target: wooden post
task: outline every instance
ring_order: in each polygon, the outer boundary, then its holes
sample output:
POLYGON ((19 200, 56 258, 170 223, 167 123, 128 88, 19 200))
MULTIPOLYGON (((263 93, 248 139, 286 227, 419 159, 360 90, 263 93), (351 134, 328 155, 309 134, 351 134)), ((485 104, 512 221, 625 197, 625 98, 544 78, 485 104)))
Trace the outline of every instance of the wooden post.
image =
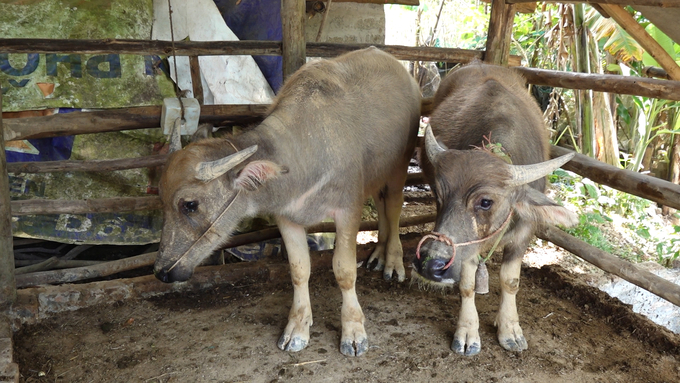
POLYGON ((192 82, 193 93, 193 97, 197 99, 199 103, 202 107, 204 103, 203 90, 201 78, 199 59, 198 56, 190 56, 190 70, 192 82))
POLYGON ((305 0, 281 0, 281 7, 282 29, 282 45, 283 75, 284 81, 304 64, 306 60, 306 50, 305 31, 304 27, 305 23, 305 0))
MULTIPOLYGON (((6 162, 5 146, 3 134, 0 134, 0 175, 0 310, 5 310, 9 308, 16 299, 16 285, 14 271, 15 266, 14 261, 11 224, 11 218, 9 189, 9 185, 6 162)), ((2 92, 0 89, 0 133, 2 133, 2 92)))
POLYGON ((493 0, 492 2, 486 47, 486 51, 484 57, 485 62, 493 64, 507 66, 508 64, 513 24, 514 24, 515 4, 506 4, 504 0, 493 0))

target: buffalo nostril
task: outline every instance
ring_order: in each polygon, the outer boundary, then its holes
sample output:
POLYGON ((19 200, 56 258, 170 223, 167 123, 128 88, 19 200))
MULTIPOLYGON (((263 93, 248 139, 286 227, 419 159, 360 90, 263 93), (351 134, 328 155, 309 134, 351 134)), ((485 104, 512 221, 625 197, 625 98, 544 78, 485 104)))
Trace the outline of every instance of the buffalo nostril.
POLYGON ((156 278, 165 283, 169 283, 170 281, 168 272, 163 269, 159 270, 154 270, 154 274, 156 277, 156 278))
POLYGON ((443 277, 446 272, 445 265, 446 267, 446 261, 439 259, 429 259, 426 263, 426 271, 431 280, 440 281, 444 278, 443 277))

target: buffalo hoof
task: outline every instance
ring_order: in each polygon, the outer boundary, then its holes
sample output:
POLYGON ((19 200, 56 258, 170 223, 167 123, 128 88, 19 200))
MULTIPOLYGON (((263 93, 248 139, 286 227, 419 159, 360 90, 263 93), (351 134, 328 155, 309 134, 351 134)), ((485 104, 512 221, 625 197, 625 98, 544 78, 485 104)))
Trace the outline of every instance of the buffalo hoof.
POLYGON ((366 265, 367 269, 371 269, 371 264, 372 266, 375 262, 375 266, 373 267, 373 271, 381 271, 384 269, 385 265, 384 256, 382 257, 378 254, 375 253, 379 250, 376 249, 371 255, 367 261, 366 265))
POLYGON ((349 341, 351 340, 342 341, 340 345, 340 351, 343 355, 350 356, 360 356, 364 354, 368 349, 368 339, 364 339, 360 341, 349 341))
POLYGON ((509 351, 520 352, 525 350, 529 347, 525 337, 521 335, 514 338, 509 338, 499 339, 501 346, 505 349, 509 351))
POLYGON ((308 341, 300 337, 294 336, 291 338, 284 334, 280 338, 278 342, 278 348, 284 351, 297 352, 302 350, 308 345, 308 341))
POLYGON ((460 355, 471 356, 477 355, 481 350, 481 343, 472 343, 471 345, 467 345, 463 342, 456 339, 454 339, 451 345, 451 349, 460 355))

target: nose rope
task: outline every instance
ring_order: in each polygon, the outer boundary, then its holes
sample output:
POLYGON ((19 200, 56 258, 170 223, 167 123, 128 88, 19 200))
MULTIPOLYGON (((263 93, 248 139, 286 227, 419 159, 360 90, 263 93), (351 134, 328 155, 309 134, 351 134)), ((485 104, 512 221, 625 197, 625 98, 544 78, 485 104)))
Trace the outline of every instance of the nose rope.
POLYGON ((442 242, 452 247, 452 256, 448 262, 442 270, 448 269, 454 262, 456 254, 456 247, 474 244, 486 241, 506 228, 512 217, 513 211, 511 210, 506 219, 499 228, 492 233, 483 238, 471 241, 460 243, 454 243, 449 237, 444 234, 436 232, 432 232, 424 236, 419 242, 417 246, 416 253, 417 259, 420 259, 420 249, 425 240, 429 238, 442 242))
POLYGON ((219 221, 223 216, 227 212, 241 192, 240 188, 234 197, 228 204, 220 214, 206 230, 177 260, 167 271, 167 274, 176 267, 179 263, 194 247, 198 243, 210 232, 213 230, 215 223, 219 221))

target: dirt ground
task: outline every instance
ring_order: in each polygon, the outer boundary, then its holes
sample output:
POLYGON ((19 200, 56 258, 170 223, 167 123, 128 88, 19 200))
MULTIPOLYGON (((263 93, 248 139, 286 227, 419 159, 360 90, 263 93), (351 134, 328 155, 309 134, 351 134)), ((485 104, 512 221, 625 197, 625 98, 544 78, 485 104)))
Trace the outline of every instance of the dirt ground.
POLYGON ((276 342, 285 325, 293 293, 290 283, 246 284, 219 287, 207 292, 165 296, 154 299, 92 308, 58 315, 37 325, 23 327, 15 337, 15 357, 21 369, 22 382, 421 382, 676 382, 680 380, 680 341, 678 337, 638 315, 558 266, 546 266, 540 269, 525 267, 522 273, 522 287, 518 296, 518 309, 529 349, 521 353, 512 353, 501 348, 496 340, 493 319, 498 305, 497 280, 498 264, 490 263, 491 294, 476 297, 481 324, 482 352, 474 357, 461 357, 450 350, 460 297, 455 293, 426 292, 408 283, 384 282, 378 272, 359 269, 357 289, 366 318, 366 328, 371 346, 367 355, 357 358, 346 357, 339 353, 341 295, 330 270, 313 274, 310 282, 314 315, 310 346, 298 353, 286 353, 276 348, 276 342))
MULTIPOLYGON (((287 322, 288 310, 292 301, 292 287, 289 281, 262 283, 247 281, 202 292, 168 295, 148 300, 135 300, 59 314, 36 325, 24 326, 15 336, 15 359, 20 366, 22 382, 142 382, 155 383, 178 382, 495 382, 680 382, 680 337, 633 312, 625 305, 587 284, 587 277, 558 266, 529 267, 549 257, 547 252, 557 252, 553 245, 531 247, 522 271, 521 287, 517 300, 521 323, 530 348, 522 353, 512 353, 501 348, 497 341, 493 322, 499 302, 497 255, 489 261, 490 294, 477 296, 476 303, 480 315, 481 353, 473 357, 460 356, 449 350, 461 301, 456 290, 447 293, 423 291, 408 282, 400 284, 382 280, 381 273, 359 268, 357 290, 365 315, 370 347, 366 355, 354 359, 339 353, 341 295, 331 270, 327 269, 311 274, 310 288, 314 322, 309 346, 298 354, 279 351, 276 343, 287 322)), ((404 215, 426 214, 435 211, 428 192, 409 190, 404 215)), ((571 270, 588 267, 567 254, 565 265, 571 270)), ((418 232, 433 230, 431 224, 409 229, 418 232)))

